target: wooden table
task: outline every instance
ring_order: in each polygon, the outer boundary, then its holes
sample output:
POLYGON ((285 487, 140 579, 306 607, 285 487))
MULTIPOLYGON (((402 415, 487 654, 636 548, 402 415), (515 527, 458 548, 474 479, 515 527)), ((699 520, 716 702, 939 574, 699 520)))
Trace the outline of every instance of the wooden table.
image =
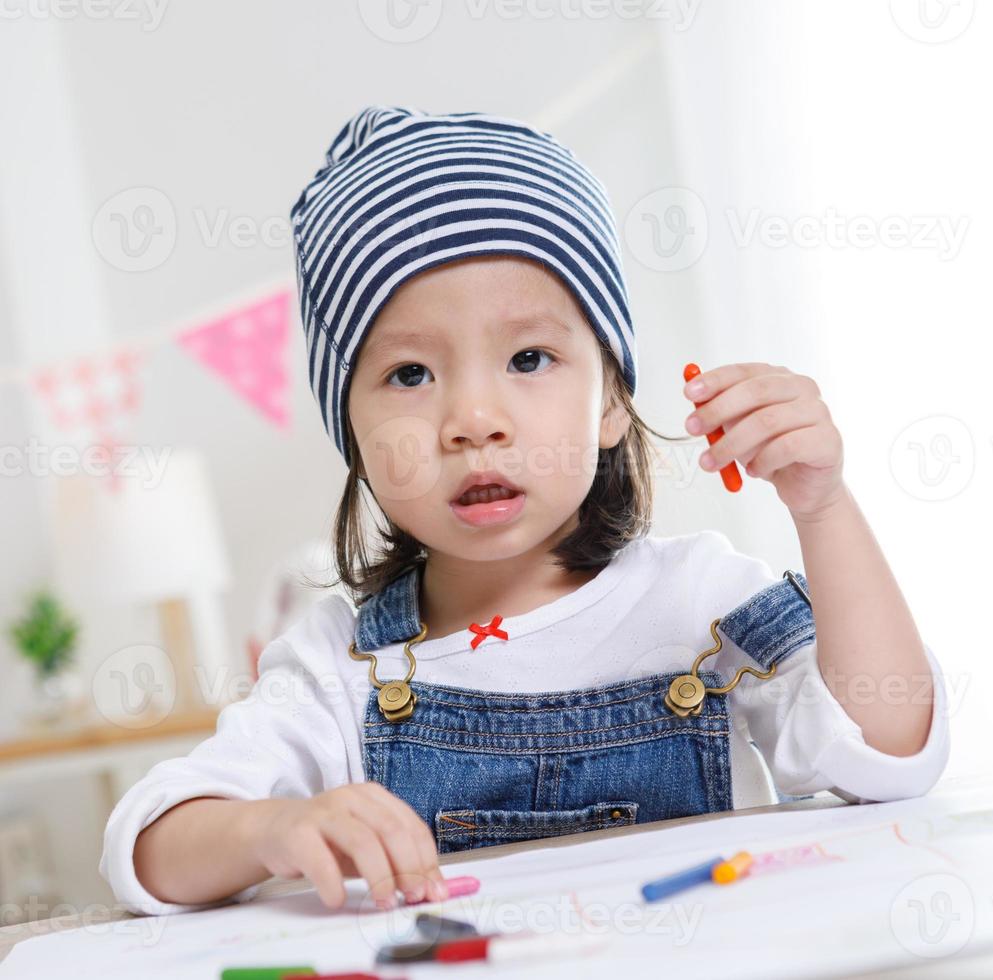
MULTIPOLYGON (((72 730, 43 732, 0 742, 0 790, 12 784, 36 782, 46 779, 93 773, 105 773, 117 766, 143 759, 150 752, 158 752, 164 757, 185 751, 215 732, 219 708, 206 707, 197 711, 171 713, 159 719, 131 727, 104 722, 88 724, 72 730)), ((108 803, 111 809, 118 796, 120 788, 108 781, 108 803)))
POLYGON ((143 724, 135 722, 130 727, 106 722, 95 723, 68 730, 44 730, 15 739, 0 742, 0 767, 27 760, 35 761, 61 753, 84 751, 125 743, 129 745, 156 739, 193 734, 201 735, 215 730, 219 709, 205 708, 198 711, 170 713, 160 719, 143 724))

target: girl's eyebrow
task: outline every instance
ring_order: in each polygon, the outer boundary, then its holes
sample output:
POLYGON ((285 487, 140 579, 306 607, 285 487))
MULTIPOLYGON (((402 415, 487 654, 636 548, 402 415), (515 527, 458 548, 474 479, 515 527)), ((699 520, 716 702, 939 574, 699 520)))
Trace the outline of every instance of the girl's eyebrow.
MULTIPOLYGON (((370 360, 375 359, 395 348, 432 349, 439 341, 434 335, 418 330, 397 331, 370 337, 365 346, 365 354, 370 360)), ((564 337, 571 337, 573 333, 572 326, 547 313, 540 313, 507 320, 501 329, 511 338, 515 338, 530 329, 541 328, 549 328, 558 332, 564 337)))
POLYGON ((509 320, 506 324, 506 328, 511 337, 516 337, 528 329, 535 327, 546 327, 556 330, 566 336, 572 336, 573 328, 567 321, 563 321, 549 313, 538 313, 509 320))

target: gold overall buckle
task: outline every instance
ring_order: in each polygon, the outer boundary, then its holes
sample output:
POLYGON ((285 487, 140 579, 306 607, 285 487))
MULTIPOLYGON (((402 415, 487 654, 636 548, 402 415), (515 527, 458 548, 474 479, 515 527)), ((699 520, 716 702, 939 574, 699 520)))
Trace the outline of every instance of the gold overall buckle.
POLYGON ((716 629, 721 619, 715 619, 710 626, 711 634, 716 642, 715 646, 699 654, 695 660, 690 673, 678 676, 670 684, 663 702, 673 713, 682 718, 700 715, 706 694, 725 694, 737 685, 745 673, 749 673, 761 679, 771 679, 776 673, 776 664, 764 673, 749 666, 740 667, 731 683, 719 687, 706 687, 701 679, 697 676, 700 665, 704 659, 722 650, 723 642, 716 629))
MULTIPOLYGON (((726 693, 735 688, 745 673, 749 673, 762 680, 773 678, 776 672, 775 663, 764 673, 748 666, 740 668, 731 682, 721 687, 707 688, 697 675, 700 664, 707 657, 722 650, 723 643, 716 629, 721 619, 715 619, 710 626, 711 634, 716 642, 715 646, 699 654, 694 663, 689 674, 680 675, 672 681, 664 698, 665 705, 679 717, 699 716, 706 695, 726 693)), ((783 573, 783 578, 788 580, 808 607, 812 608, 811 598, 792 570, 788 569, 783 573)))
POLYGON ((377 699, 379 708, 384 717, 391 722, 400 722, 410 717, 417 702, 416 693, 411 690, 409 683, 416 669, 416 661, 410 648, 412 644, 422 641, 426 637, 428 630, 427 625, 421 620, 421 632, 405 643, 404 651, 409 662, 407 674, 402 680, 394 680, 383 683, 375 675, 377 660, 373 654, 357 652, 354 639, 349 647, 349 656, 354 660, 370 660, 369 676, 371 684, 379 690, 377 699))

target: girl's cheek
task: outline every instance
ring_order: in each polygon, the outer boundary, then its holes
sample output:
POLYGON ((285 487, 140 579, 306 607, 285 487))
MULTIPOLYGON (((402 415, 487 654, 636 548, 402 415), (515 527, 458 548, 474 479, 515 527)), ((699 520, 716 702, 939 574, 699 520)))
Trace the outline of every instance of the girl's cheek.
POLYGON ((372 488, 380 502, 416 500, 438 492, 442 477, 441 459, 436 450, 438 436, 432 425, 416 415, 390 418, 372 427, 360 440, 360 448, 372 488))

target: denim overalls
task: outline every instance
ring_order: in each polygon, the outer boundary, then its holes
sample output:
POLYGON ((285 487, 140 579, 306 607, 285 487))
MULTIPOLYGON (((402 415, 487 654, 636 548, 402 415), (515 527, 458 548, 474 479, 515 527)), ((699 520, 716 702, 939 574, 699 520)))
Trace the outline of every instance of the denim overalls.
MULTIPOLYGON (((366 775, 409 803, 434 831, 440 853, 729 809, 733 809, 728 693, 707 693, 698 713, 682 717, 667 706, 665 696, 673 679, 689 674, 689 669, 601 686, 536 694, 500 693, 422 683, 413 675, 408 688, 417 695, 413 714, 403 721, 389 721, 381 711, 376 687, 370 691, 364 713, 363 760, 366 775)), ((766 671, 815 637, 814 622, 803 574, 788 572, 791 577, 758 591, 720 619, 720 630, 766 671)), ((418 636, 423 629, 417 611, 423 560, 408 569, 358 608, 354 649, 365 653, 418 636)), ((698 669, 698 678, 709 688, 727 684, 718 671, 698 669)), ((741 683, 763 683, 746 672, 741 683)))

